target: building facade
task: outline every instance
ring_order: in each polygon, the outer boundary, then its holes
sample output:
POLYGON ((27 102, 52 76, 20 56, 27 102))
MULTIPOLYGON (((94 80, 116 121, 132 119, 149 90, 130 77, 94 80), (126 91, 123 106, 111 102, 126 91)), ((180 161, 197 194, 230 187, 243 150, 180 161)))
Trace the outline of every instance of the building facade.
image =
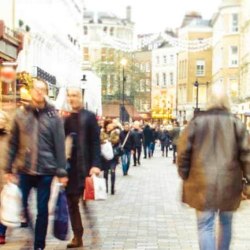
MULTIPOLYGON (((212 78, 212 48, 208 47, 201 50, 189 50, 189 48, 183 48, 179 47, 179 51, 177 55, 178 74, 177 75, 177 119, 181 121, 187 119, 189 120, 193 116, 195 109, 205 109, 208 100, 209 88, 212 78)), ((197 13, 188 13, 184 18, 182 27, 179 30, 179 38, 182 43, 187 43, 191 44, 194 43, 194 47, 198 47, 199 42, 212 38, 212 29, 209 20, 205 20, 197 13)))
POLYGON ((82 0, 65 0, 61 1, 53 0, 43 0, 39 1, 31 0, 18 0, 16 3, 17 28, 24 34, 24 50, 19 54, 18 61, 18 66, 17 70, 20 72, 26 72, 34 76, 38 76, 48 82, 50 87, 50 96, 54 98, 59 87, 80 84, 80 80, 82 76, 81 69, 81 63, 82 61, 81 54, 82 24, 83 4, 82 0))
POLYGON ((152 88, 151 84, 152 80, 152 73, 151 71, 152 67, 151 65, 152 51, 148 50, 141 50, 143 51, 138 51, 134 52, 134 56, 135 68, 139 70, 136 72, 138 75, 137 80, 139 84, 137 84, 137 89, 135 98, 135 102, 134 102, 136 110, 145 118, 149 118, 150 116, 151 104, 151 94, 152 88))
POLYGON ((176 83, 177 77, 176 79, 177 67, 177 48, 169 43, 168 41, 163 41, 160 46, 152 50, 152 118, 169 120, 175 117, 176 111, 176 83))
POLYGON ((212 20, 213 32, 213 59, 212 76, 212 80, 213 84, 221 84, 225 86, 234 104, 239 103, 242 96, 242 93, 246 93, 242 87, 240 76, 240 52, 241 48, 240 43, 240 27, 241 9, 241 5, 240 0, 223 0, 220 6, 218 12, 214 16, 212 20))

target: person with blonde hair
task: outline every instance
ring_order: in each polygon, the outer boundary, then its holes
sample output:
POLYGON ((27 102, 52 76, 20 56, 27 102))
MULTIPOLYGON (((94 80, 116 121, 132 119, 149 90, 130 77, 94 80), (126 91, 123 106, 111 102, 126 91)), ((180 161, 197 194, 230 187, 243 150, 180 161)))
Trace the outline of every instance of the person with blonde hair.
POLYGON ((233 213, 239 206, 242 199, 242 176, 250 182, 250 154, 249 135, 245 127, 240 120, 230 113, 230 103, 225 90, 217 86, 213 86, 210 98, 210 102, 208 110, 197 115, 192 119, 184 130, 180 137, 178 145, 178 171, 180 176, 183 180, 183 191, 182 198, 183 202, 196 209, 198 229, 199 243, 201 250, 228 250, 230 246, 232 226, 233 213), (215 234, 215 219, 218 215, 219 221, 217 244, 215 234))

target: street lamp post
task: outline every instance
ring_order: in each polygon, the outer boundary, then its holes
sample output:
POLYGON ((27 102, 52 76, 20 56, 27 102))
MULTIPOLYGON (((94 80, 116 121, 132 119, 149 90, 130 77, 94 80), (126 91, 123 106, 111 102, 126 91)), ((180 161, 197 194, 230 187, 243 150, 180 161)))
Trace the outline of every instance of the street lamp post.
POLYGON ((194 84, 194 85, 196 88, 196 106, 194 111, 195 113, 200 111, 199 104, 199 85, 206 85, 208 89, 208 86, 209 82, 203 83, 199 83, 197 79, 194 84))
POLYGON ((120 109, 120 119, 122 122, 122 124, 125 120, 125 83, 126 79, 125 74, 125 67, 127 63, 127 61, 124 57, 120 62, 122 66, 122 103, 120 109))

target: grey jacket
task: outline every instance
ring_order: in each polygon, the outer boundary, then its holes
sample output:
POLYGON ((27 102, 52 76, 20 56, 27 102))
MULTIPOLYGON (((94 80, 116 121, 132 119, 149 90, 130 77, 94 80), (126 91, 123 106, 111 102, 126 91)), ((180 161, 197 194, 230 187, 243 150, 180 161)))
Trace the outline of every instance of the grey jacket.
POLYGON ((46 104, 45 108, 41 110, 34 109, 30 106, 23 107, 17 110, 14 120, 10 136, 9 149, 9 157, 5 172, 11 172, 16 171, 19 173, 23 173, 33 175, 55 175, 62 177, 67 175, 65 168, 66 167, 65 152, 65 145, 64 143, 65 139, 63 123, 52 105, 46 104))
POLYGON ((185 129, 181 135, 178 145, 178 171, 183 180, 183 201, 192 207, 201 211, 213 209, 224 211, 232 211, 238 208, 241 200, 242 184, 242 177, 244 176, 250 181, 250 151, 249 136, 245 127, 240 120, 225 110, 219 109, 212 109, 194 118, 185 129))

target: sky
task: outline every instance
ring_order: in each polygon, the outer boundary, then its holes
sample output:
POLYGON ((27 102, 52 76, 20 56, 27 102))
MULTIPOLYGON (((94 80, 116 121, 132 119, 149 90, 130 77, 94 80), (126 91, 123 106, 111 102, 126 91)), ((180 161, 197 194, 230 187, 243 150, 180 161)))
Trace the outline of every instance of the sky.
POLYGON ((197 11, 202 14, 203 18, 210 19, 217 10, 221 0, 154 0, 84 0, 86 9, 90 10, 105 11, 111 12, 120 17, 125 17, 126 10, 126 6, 130 5, 132 8, 132 19, 135 23, 136 33, 143 33, 158 32, 163 31, 166 27, 175 28, 179 27, 186 12, 191 11, 197 11))

